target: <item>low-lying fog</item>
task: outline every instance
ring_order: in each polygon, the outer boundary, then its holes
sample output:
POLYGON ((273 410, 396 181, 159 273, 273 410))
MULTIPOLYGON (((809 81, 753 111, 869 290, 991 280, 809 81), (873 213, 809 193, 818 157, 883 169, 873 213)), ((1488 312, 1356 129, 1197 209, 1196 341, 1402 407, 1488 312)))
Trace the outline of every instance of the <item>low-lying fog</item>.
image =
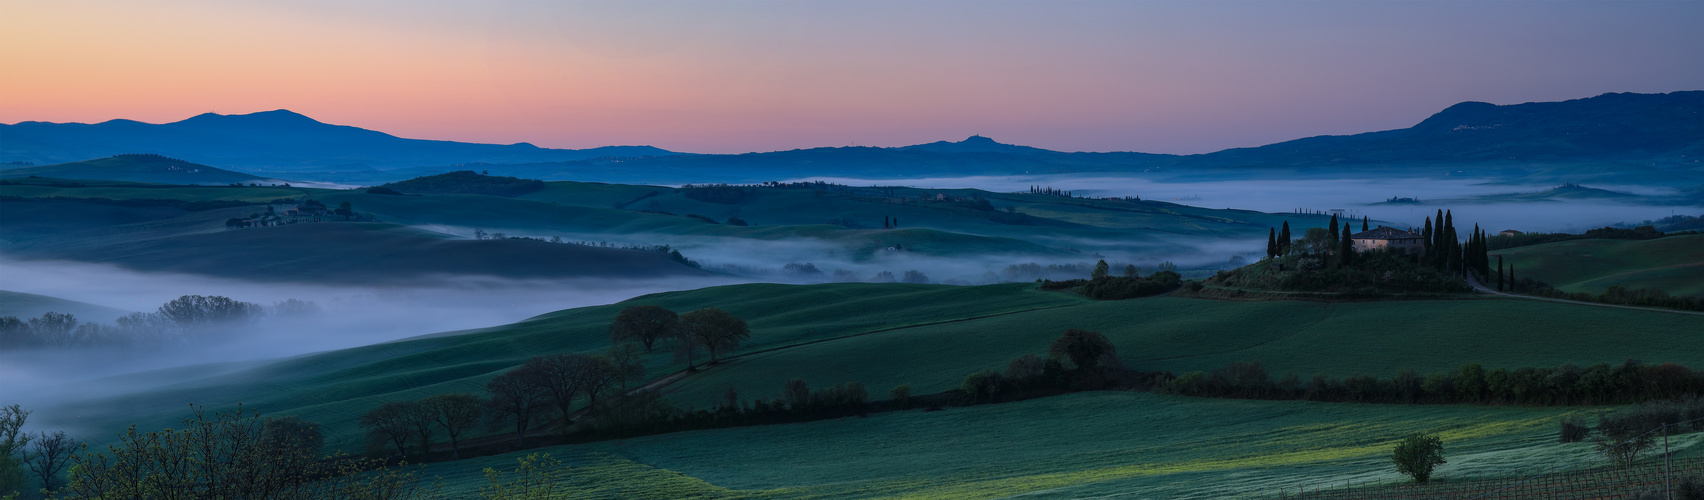
MULTIPOLYGON (((1487 195, 1539 192, 1555 188, 1560 184, 1491 184, 1488 179, 1391 178, 1165 182, 1126 176, 1023 175, 885 179, 807 177, 786 182, 821 181, 855 186, 894 185, 940 189, 973 188, 996 192, 1024 192, 1036 185, 1071 191, 1076 195, 1093 197, 1138 196, 1145 199, 1218 209, 1229 208, 1276 212, 1343 209, 1354 215, 1418 227, 1438 209, 1451 209, 1458 227, 1476 224, 1496 230, 1513 229, 1531 232, 1578 232, 1619 223, 1634 223, 1676 215, 1704 214, 1704 207, 1651 200, 1636 202, 1597 200, 1546 201, 1518 203, 1478 203, 1462 199, 1487 195), (1384 205, 1376 204, 1394 197, 1420 199, 1420 205, 1384 205)), ((1587 187, 1653 197, 1673 196, 1678 189, 1653 186, 1597 185, 1587 183, 1587 187)))
MULTIPOLYGON (((249 361, 366 345, 439 332, 495 326, 562 309, 612 303, 647 293, 692 289, 737 282, 735 278, 633 280, 505 280, 459 276, 431 285, 404 287, 350 287, 252 282, 182 274, 143 273, 101 264, 0 259, 0 289, 38 294, 138 312, 153 312, 162 304, 185 295, 216 295, 267 306, 289 299, 310 301, 320 306, 317 314, 291 318, 268 318, 234 331, 215 331, 218 341, 178 343, 144 352, 99 349, 0 351, 0 384, 7 396, 5 404, 31 399, 30 391, 70 380, 98 379, 118 374, 180 366, 249 361)), ((170 383, 173 377, 152 377, 151 382, 170 383)))

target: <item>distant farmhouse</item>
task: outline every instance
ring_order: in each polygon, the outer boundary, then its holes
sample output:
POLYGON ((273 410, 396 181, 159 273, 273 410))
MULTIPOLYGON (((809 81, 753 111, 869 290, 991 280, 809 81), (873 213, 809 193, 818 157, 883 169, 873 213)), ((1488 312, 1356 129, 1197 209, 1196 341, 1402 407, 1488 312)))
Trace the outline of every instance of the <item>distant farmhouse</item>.
POLYGON ((1525 234, 1521 231, 1510 229, 1505 229, 1498 234, 1501 236, 1516 236, 1525 234))
POLYGON ((1385 250, 1406 253, 1419 253, 1423 248, 1422 235, 1409 231, 1381 226, 1374 229, 1354 234, 1349 237, 1353 240, 1353 246, 1356 251, 1361 252, 1372 250, 1385 250))

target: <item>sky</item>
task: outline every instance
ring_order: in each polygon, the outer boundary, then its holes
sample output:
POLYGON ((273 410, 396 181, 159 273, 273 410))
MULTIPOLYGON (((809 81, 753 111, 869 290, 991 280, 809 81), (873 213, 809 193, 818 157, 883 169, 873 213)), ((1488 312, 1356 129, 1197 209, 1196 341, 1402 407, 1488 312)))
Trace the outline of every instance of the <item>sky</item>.
POLYGON ((897 146, 982 135, 1006 142, 1067 151, 1133 151, 1186 154, 1266 144, 1301 137, 1405 128, 1454 103, 1471 100, 1502 104, 1582 98, 1609 92, 1663 92, 1704 89, 1704 2, 1443 1, 1049 2, 860 1, 738 2, 456 2, 406 1, 171 2, 0 0, 0 121, 98 122, 121 117, 161 124, 210 111, 229 115, 285 108, 331 123, 363 127, 412 138, 581 148, 611 145, 648 145, 687 152, 734 153, 828 146, 897 146))

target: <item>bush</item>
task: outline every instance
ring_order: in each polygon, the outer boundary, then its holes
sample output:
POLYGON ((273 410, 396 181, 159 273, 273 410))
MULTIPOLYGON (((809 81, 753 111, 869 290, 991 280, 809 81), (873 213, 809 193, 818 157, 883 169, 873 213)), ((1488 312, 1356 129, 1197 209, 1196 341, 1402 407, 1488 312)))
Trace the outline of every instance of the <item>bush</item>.
POLYGON ((966 376, 961 385, 960 389, 966 394, 978 402, 996 399, 1001 391, 1002 379, 1000 373, 987 369, 966 376))
POLYGON ((1563 418, 1560 422, 1559 443, 1570 443, 1583 441, 1589 436, 1590 430, 1583 418, 1577 415, 1571 415, 1563 418))
POLYGON ((1401 441, 1393 451, 1392 460, 1400 473, 1412 477, 1416 483, 1424 483, 1429 480, 1435 467, 1447 463, 1443 457, 1443 450, 1441 439, 1434 435, 1416 433, 1401 441))

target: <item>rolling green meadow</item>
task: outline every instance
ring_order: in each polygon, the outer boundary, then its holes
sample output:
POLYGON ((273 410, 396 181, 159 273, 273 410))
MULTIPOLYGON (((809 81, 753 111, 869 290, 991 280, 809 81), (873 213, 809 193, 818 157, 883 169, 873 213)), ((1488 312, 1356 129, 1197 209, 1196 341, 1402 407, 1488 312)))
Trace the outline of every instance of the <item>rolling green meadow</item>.
MULTIPOLYGON (((228 366, 209 367, 210 377, 159 389, 92 401, 54 412, 79 416, 50 424, 84 430, 170 426, 192 403, 225 409, 237 404, 272 415, 295 415, 324 424, 330 449, 361 450, 357 416, 383 402, 457 391, 479 392, 488 378, 540 353, 598 351, 608 346, 607 324, 622 307, 649 303, 679 311, 718 306, 749 321, 753 334, 730 359, 665 387, 665 398, 681 407, 707 407, 733 386, 744 398, 774 398, 785 379, 800 377, 817 386, 860 380, 878 394, 905 382, 919 395, 955 388, 964 375, 1028 353, 1042 353, 1062 329, 1074 327, 1102 331, 1113 341, 1126 366, 1148 370, 1210 370, 1235 361, 1261 360, 1273 374, 1389 375, 1404 367, 1426 372, 1478 361, 1489 368, 1618 362, 1626 358, 1704 366, 1704 334, 1695 315, 1489 298, 1483 299, 1330 303, 1293 301, 1240 302, 1174 297, 1099 302, 1023 284, 973 286, 850 284, 797 285, 751 284, 655 294, 612 305, 564 310, 510 325, 301 356, 231 373, 228 366)), ((1507 473, 1592 454, 1589 444, 1554 445, 1557 417, 1590 408, 1537 408, 1217 400, 1118 392, 1091 392, 934 412, 910 411, 816 422, 686 432, 544 449, 572 465, 576 495, 591 497, 980 497, 1022 494, 1067 497, 1123 492, 1155 498, 1266 492, 1281 487, 1395 479, 1386 459, 1390 442, 1419 430, 1444 435, 1451 462, 1442 473, 1507 473)), ((424 470, 462 493, 482 483, 481 468, 509 466, 516 454, 428 465, 424 470)), ((685 368, 660 351, 648 357, 648 381, 685 368)))
POLYGON ((1653 289, 1665 291, 1672 295, 1704 295, 1704 235, 1683 235, 1647 240, 1624 240, 1592 239, 1564 241, 1512 248, 1493 252, 1493 256, 1502 255, 1505 265, 1514 265, 1518 277, 1528 277, 1542 281, 1568 292, 1601 293, 1612 285, 1632 289, 1653 289))

